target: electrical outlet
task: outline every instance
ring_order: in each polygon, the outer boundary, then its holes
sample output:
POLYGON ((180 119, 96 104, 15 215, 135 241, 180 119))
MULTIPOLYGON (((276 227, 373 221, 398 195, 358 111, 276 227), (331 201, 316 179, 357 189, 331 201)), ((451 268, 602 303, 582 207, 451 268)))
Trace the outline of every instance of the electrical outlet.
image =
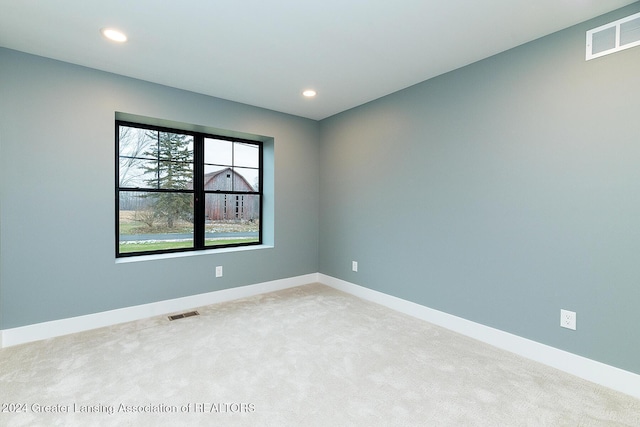
POLYGON ((216 278, 224 276, 223 275, 223 267, 221 266, 216 266, 215 272, 216 278))
POLYGON ((352 261, 352 270, 353 272, 357 272, 358 270, 358 262, 356 261, 352 261))
POLYGON ((561 313, 560 326, 567 329, 576 330, 576 313, 568 310, 561 309, 561 313))

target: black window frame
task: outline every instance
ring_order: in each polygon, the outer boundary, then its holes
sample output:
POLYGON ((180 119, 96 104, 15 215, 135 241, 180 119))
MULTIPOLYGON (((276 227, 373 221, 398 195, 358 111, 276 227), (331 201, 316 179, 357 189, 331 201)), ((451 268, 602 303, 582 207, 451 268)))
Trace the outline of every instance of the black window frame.
MULTIPOLYGON (((262 141, 169 127, 145 124, 124 120, 115 120, 115 257, 120 258, 172 253, 191 252, 227 248, 262 245, 263 239, 263 209, 264 201, 263 186, 263 170, 264 146, 262 141), (120 253, 120 192, 174 193, 179 194, 193 194, 193 247, 129 252, 120 253), (132 187, 120 186, 120 126, 184 135, 193 136, 193 188, 179 189, 168 189, 145 187, 132 187), (249 144, 257 146, 259 155, 258 176, 258 191, 215 190, 205 189, 205 139, 229 141, 235 143, 249 144), (256 195, 259 199, 258 241, 238 243, 206 245, 206 229, 205 199, 207 194, 216 194, 234 197, 245 195, 256 195)), ((232 168, 236 167, 232 158, 232 168)))

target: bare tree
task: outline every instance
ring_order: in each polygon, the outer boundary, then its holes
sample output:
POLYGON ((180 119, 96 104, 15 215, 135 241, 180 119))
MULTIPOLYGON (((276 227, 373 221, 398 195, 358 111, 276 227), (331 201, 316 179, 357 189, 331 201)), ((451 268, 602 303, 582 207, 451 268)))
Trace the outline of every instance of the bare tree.
POLYGON ((121 187, 136 187, 140 186, 140 181, 145 172, 143 168, 144 154, 155 141, 148 138, 146 129, 135 128, 126 126, 120 126, 119 141, 119 178, 121 187))

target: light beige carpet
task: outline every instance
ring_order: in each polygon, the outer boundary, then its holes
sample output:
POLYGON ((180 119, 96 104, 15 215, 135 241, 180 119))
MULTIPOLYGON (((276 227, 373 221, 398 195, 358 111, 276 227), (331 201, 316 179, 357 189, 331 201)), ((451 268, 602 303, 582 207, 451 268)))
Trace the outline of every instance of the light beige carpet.
POLYGON ((640 401, 413 318, 318 284, 314 284, 198 309, 201 315, 170 322, 163 316, 0 350, 0 425, 5 426, 199 426, 615 426, 640 426, 640 401))

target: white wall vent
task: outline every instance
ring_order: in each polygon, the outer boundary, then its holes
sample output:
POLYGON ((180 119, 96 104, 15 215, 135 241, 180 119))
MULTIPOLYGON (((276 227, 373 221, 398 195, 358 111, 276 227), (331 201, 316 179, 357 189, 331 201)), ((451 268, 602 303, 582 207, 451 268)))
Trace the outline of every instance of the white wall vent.
POLYGON ((640 13, 638 13, 594 29, 587 31, 586 36, 586 61, 636 46, 640 46, 640 13))

